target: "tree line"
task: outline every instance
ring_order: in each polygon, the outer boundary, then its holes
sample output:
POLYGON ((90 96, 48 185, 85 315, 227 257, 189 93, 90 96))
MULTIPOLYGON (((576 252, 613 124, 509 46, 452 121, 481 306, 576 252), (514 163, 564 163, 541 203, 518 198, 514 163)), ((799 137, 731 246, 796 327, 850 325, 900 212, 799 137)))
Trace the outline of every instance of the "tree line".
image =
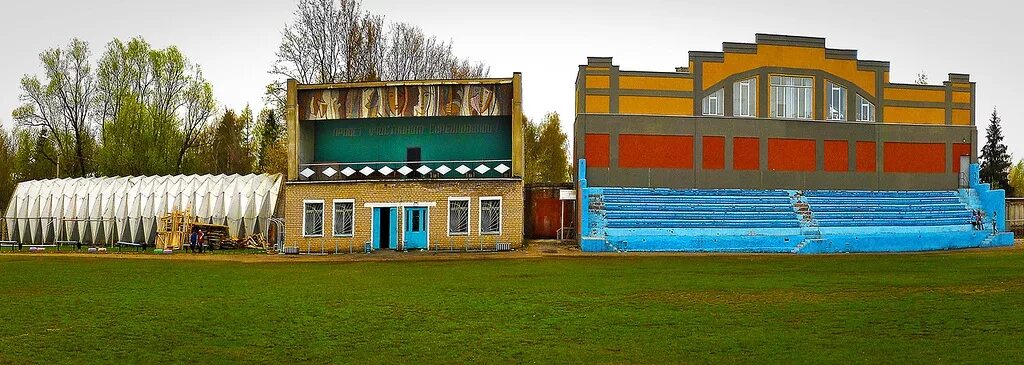
POLYGON ((284 124, 276 111, 266 108, 255 115, 247 105, 241 112, 217 105, 211 85, 205 78, 200 67, 188 59, 177 47, 155 48, 140 36, 129 40, 113 39, 94 63, 89 43, 75 38, 66 45, 45 50, 38 56, 43 73, 36 75, 24 75, 19 84, 21 105, 10 114, 16 124, 12 130, 0 130, 0 158, 6 162, 0 170, 0 206, 4 206, 17 181, 71 177, 164 175, 171 174, 224 174, 273 173, 286 171, 284 124))
MULTIPOLYGON (((254 112, 248 105, 238 110, 217 103, 213 88, 200 67, 173 45, 162 48, 154 47, 141 36, 126 40, 114 38, 96 58, 87 42, 73 38, 68 44, 43 51, 39 56, 42 74, 24 76, 18 84, 21 104, 10 114, 16 126, 0 132, 0 209, 4 209, 18 181, 93 176, 129 176, 185 174, 285 173, 287 166, 284 96, 286 79, 292 78, 302 83, 328 83, 425 79, 454 79, 488 77, 490 69, 485 63, 455 56, 450 42, 426 34, 417 26, 400 22, 386 22, 383 15, 365 11, 358 0, 299 0, 291 22, 283 28, 275 62, 267 70, 275 79, 264 90, 266 108, 254 112)), ((527 164, 526 182, 569 182, 566 135, 562 132, 557 114, 548 114, 540 124, 525 120, 527 164)))

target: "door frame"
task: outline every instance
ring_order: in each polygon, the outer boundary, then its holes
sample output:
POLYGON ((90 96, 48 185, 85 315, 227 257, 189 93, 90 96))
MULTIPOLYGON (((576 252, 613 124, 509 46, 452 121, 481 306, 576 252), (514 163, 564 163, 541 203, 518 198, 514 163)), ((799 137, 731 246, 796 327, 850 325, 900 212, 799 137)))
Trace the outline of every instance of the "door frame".
MULTIPOLYGON (((399 222, 404 222, 404 209, 397 209, 397 208, 414 207, 426 207, 429 215, 429 209, 432 207, 436 207, 437 203, 433 201, 419 202, 408 202, 372 203, 364 203, 363 208, 371 208, 371 229, 372 231, 375 218, 372 213, 377 208, 396 208, 398 217, 395 219, 399 222)), ((427 248, 429 249, 430 245, 429 232, 429 219, 427 222, 427 248)), ((404 228, 399 229, 401 242, 404 246, 404 228)), ((397 242, 395 247, 391 249, 397 249, 397 242)), ((373 239, 371 236, 371 244, 373 239)))
POLYGON ((398 228, 399 226, 397 221, 401 219, 399 214, 400 210, 394 207, 381 206, 383 207, 371 207, 371 223, 370 227, 371 233, 371 237, 370 244, 373 249, 384 249, 381 247, 380 232, 380 228, 377 216, 381 211, 387 211, 389 216, 395 216, 395 219, 390 219, 390 231, 387 250, 397 250, 399 241, 398 238, 398 228), (394 209, 395 214, 391 214, 394 209))
POLYGON ((405 226, 405 213, 411 208, 421 208, 425 214, 423 218, 423 229, 425 236, 425 248, 423 249, 429 250, 430 246, 430 233, 429 228, 430 206, 404 206, 401 210, 400 219, 402 222, 403 226, 401 230, 401 240, 402 248, 406 250, 406 243, 405 232, 407 231, 405 226))

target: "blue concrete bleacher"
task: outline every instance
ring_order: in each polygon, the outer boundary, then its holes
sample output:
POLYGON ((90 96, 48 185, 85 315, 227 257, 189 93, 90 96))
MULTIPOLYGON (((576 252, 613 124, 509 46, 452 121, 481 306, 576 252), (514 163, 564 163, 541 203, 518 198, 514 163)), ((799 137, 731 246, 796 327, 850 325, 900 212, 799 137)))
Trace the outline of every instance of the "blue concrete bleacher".
POLYGON ((782 190, 764 190, 760 191, 731 189, 711 190, 690 189, 686 190, 630 188, 603 188, 601 198, 603 209, 599 219, 602 223, 612 250, 624 251, 687 251, 710 252, 742 251, 749 252, 789 252, 801 239, 799 218, 794 212, 789 194, 782 190))
POLYGON ((951 191, 766 190, 589 187, 586 178, 586 160, 581 159, 578 166, 581 210, 579 238, 582 250, 592 252, 623 251, 761 252, 817 253, 922 251, 1013 245, 1013 234, 1005 231, 1005 196, 1003 190, 994 190, 979 181, 979 166, 971 163, 967 188, 951 191), (981 212, 985 218, 980 226, 976 225, 975 212, 981 212))
POLYGON ((812 253, 934 250, 981 246, 992 235, 991 222, 979 229, 973 225, 973 209, 957 191, 742 190, 730 189, 705 189, 589 188, 590 201, 597 211, 587 220, 597 227, 589 232, 604 237, 600 246, 584 244, 584 250, 608 251, 775 252, 812 253))

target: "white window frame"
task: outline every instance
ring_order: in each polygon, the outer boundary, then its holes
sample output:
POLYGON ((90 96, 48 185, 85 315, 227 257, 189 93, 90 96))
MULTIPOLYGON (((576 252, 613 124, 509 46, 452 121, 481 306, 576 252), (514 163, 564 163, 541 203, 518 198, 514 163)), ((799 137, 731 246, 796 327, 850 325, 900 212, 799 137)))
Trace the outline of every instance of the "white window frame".
POLYGON ((828 109, 826 120, 833 121, 846 121, 848 112, 847 110, 847 103, 848 93, 845 87, 829 80, 826 87, 828 91, 828 99, 827 103, 828 109), (834 106, 838 106, 838 116, 834 117, 832 111, 834 106), (836 99, 840 99, 838 101, 838 105, 836 105, 837 101, 836 99), (838 98, 837 97, 837 91, 838 93, 838 98))
POLYGON ((738 117, 757 117, 757 77, 753 77, 735 82, 733 86, 733 116, 738 117), (749 109, 747 113, 743 113, 744 106, 749 109), (748 89, 744 92, 744 88, 748 89), (745 98, 750 100, 744 100, 745 98))
POLYGON ((856 120, 859 122, 875 122, 875 111, 876 106, 869 100, 858 93, 856 94, 857 108, 856 120), (867 111, 864 111, 865 107, 868 107, 867 111), (863 118, 864 115, 867 118, 863 118))
POLYGON ((471 231, 471 214, 472 210, 471 203, 472 199, 469 197, 448 197, 447 202, 448 200, 447 212, 446 229, 448 237, 455 236, 469 236, 471 231), (465 201, 467 205, 466 232, 457 232, 453 233, 451 230, 451 201, 465 201))
POLYGON ((769 76, 770 103, 770 114, 772 118, 793 119, 799 119, 808 120, 814 118, 814 77, 803 75, 788 75, 776 74, 769 76), (793 100, 797 104, 791 106, 787 104, 786 108, 779 110, 778 106, 780 98, 785 103, 786 96, 792 92, 793 100), (787 85, 786 78, 810 80, 809 85, 787 85), (794 115, 789 117, 786 113, 790 109, 794 110, 794 115), (774 80, 779 77, 780 84, 776 84, 774 80), (808 114, 804 116, 800 115, 804 112, 808 114), (806 106, 806 108, 800 108, 800 106, 806 106))
POLYGON ((478 198, 478 233, 481 235, 501 235, 503 227, 503 198, 500 196, 488 196, 478 198), (498 201, 498 232, 484 232, 483 230, 484 226, 482 221, 483 217, 483 201, 498 201))
POLYGON ((704 97, 704 99, 702 102, 702 115, 707 116, 724 116, 724 88, 720 88, 704 97), (714 102, 715 110, 713 113, 709 111, 712 102, 714 102))
POLYGON ((356 229, 355 221, 356 209, 355 199, 334 199, 332 202, 332 237, 354 237, 356 229), (351 204, 352 208, 351 224, 352 228, 352 232, 349 234, 340 234, 335 231, 336 226, 335 223, 336 216, 335 212, 337 203, 347 203, 351 204))
POLYGON ((323 222, 325 222, 326 208, 325 210, 324 200, 303 200, 302 221, 302 237, 323 237, 325 230, 323 226, 323 222), (322 221, 321 228, 321 232, 318 234, 307 234, 306 225, 306 208, 308 204, 320 204, 323 216, 321 217, 322 221))

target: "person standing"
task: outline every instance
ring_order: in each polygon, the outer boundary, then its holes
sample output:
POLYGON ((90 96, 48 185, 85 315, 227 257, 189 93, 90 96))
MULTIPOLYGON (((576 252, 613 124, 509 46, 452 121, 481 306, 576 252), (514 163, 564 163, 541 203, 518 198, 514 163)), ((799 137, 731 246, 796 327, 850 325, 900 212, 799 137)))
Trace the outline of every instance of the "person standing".
POLYGON ((204 251, 205 239, 203 230, 199 229, 197 236, 198 247, 199 253, 203 253, 204 251))
POLYGON ((198 236, 198 231, 194 230, 190 233, 189 240, 189 250, 194 253, 197 252, 198 236))

